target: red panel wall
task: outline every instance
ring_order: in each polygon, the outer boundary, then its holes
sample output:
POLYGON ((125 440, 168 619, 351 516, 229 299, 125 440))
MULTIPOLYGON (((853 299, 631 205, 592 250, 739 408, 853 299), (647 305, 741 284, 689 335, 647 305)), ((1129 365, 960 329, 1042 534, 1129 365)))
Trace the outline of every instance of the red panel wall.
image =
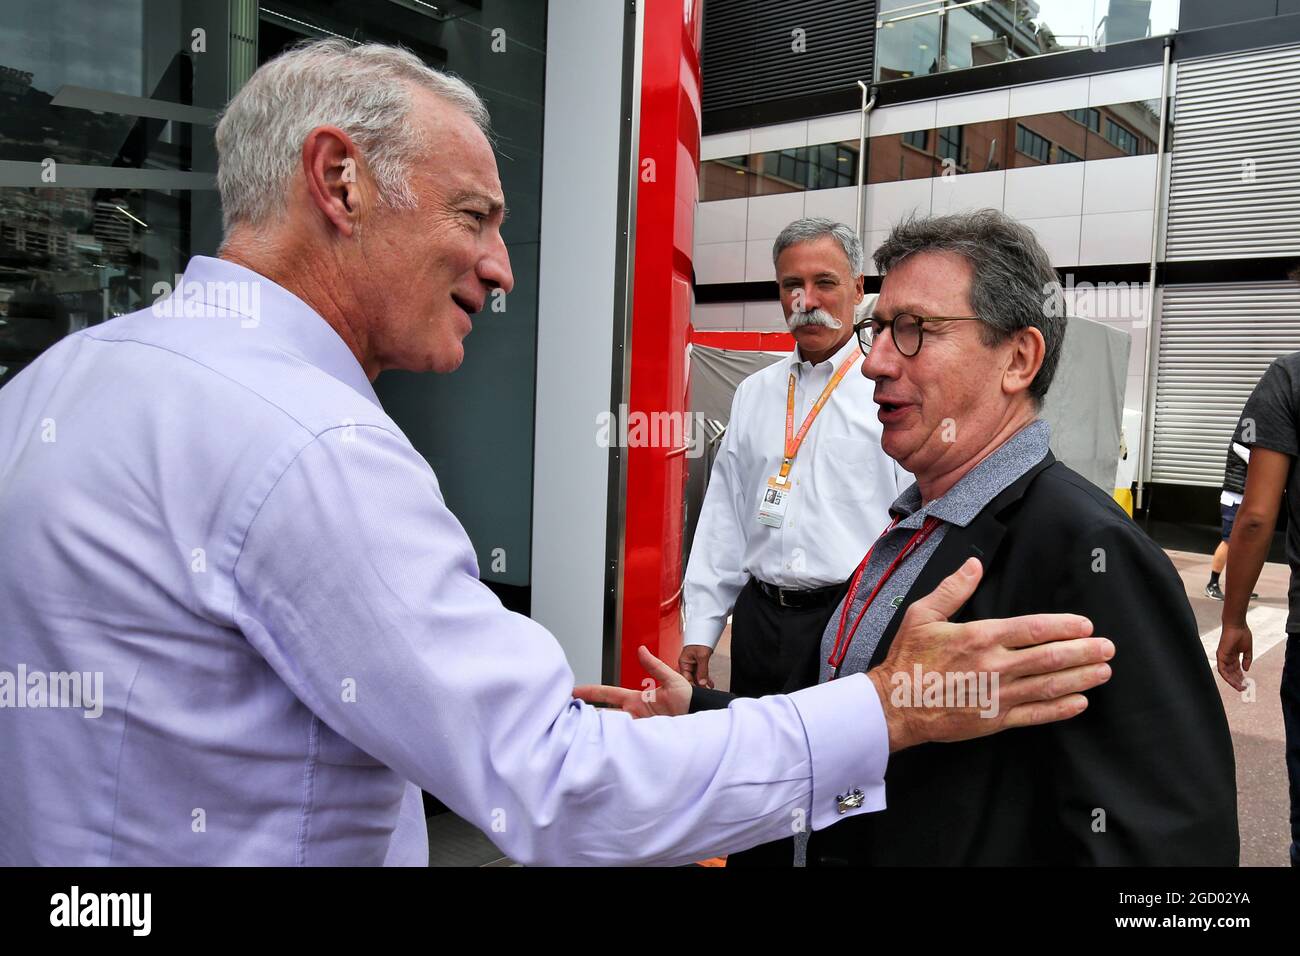
MULTIPOLYGON (((697 0, 644 0, 644 18, 630 371, 629 416, 669 412, 683 427, 689 420, 685 350, 689 341, 691 260, 699 162, 701 3, 697 0)), ((636 659, 637 645, 644 644, 658 656, 675 665, 680 648, 680 602, 686 466, 685 445, 654 441, 628 448, 620 684, 637 687, 645 675, 636 659)), ((688 435, 682 426, 669 433, 688 435)))

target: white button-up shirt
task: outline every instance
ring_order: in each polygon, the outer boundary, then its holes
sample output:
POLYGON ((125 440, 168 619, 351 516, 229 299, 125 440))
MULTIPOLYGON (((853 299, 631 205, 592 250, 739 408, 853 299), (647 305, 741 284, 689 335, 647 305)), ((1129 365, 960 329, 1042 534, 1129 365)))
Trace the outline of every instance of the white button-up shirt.
POLYGON ((758 505, 769 478, 778 475, 784 456, 789 374, 796 373, 794 433, 842 362, 860 350, 853 335, 832 358, 815 365, 803 360, 798 347, 785 359, 758 371, 740 383, 733 400, 730 420, 713 468, 693 540, 683 590, 686 618, 684 643, 715 647, 741 589, 751 577, 782 588, 810 589, 845 582, 889 520, 888 507, 913 478, 882 451, 873 383, 862 375, 860 356, 830 397, 804 438, 790 473, 793 488, 781 527, 773 528, 757 521, 758 505))
POLYGON ((0 391, 0 865, 427 863, 420 786, 485 832, 505 854, 526 863, 682 863, 785 836, 798 821, 819 829, 841 818, 836 796, 864 790, 860 813, 883 807, 887 736, 880 700, 865 675, 697 716, 637 720, 572 699, 574 677, 558 644, 539 624, 507 610, 480 581, 472 544, 444 503, 433 471, 381 407, 357 359, 327 323, 301 300, 258 274, 224 261, 198 257, 161 315, 148 309, 71 335, 51 348, 0 391))

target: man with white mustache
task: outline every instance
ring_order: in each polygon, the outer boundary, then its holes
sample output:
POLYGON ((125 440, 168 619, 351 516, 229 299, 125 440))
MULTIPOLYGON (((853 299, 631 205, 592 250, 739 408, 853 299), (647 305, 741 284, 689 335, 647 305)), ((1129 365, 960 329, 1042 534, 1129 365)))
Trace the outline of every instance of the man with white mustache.
POLYGON ((790 356, 744 379, 736 391, 727 431, 710 478, 684 580, 686 623, 679 671, 695 685, 713 687, 708 662, 732 613, 731 691, 752 698, 782 692, 796 667, 809 660, 858 560, 889 521, 888 506, 912 479, 880 449, 881 428, 853 334, 855 309, 864 299, 861 244, 849 226, 813 217, 790 223, 775 240, 773 254, 781 304, 796 345, 790 356))

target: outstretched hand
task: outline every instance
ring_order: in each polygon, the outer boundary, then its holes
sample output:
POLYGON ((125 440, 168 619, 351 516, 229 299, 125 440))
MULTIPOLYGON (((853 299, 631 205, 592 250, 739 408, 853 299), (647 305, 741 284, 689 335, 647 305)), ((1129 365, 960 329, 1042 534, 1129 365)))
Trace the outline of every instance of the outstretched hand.
POLYGON ((636 718, 655 716, 679 716, 688 713, 691 697, 691 685, 681 674, 652 654, 643 645, 638 648, 638 658, 642 666, 658 683, 647 681, 650 686, 637 690, 607 685, 581 685, 574 688, 573 696, 588 703, 604 705, 620 709, 636 718))

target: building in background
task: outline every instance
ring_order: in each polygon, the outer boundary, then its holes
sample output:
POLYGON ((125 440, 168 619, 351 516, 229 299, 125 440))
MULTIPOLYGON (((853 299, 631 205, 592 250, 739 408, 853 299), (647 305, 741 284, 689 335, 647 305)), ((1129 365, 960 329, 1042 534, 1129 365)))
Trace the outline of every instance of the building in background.
POLYGON ((689 414, 689 346, 713 336, 752 332, 754 345, 779 348, 784 328, 771 270, 770 244, 782 225, 804 214, 856 219, 860 78, 875 91, 868 126, 864 220, 870 246, 902 216, 985 206, 1004 209, 1036 229, 1063 275, 1076 310, 1126 331, 1134 347, 1123 387, 1149 515, 1213 525, 1223 445, 1250 388, 1273 356, 1300 348, 1300 291, 1283 277, 1300 254, 1300 146, 1292 122, 1300 107, 1300 0, 1233 4, 1163 0, 875 3, 857 0, 446 0, 383 0, 350 6, 327 0, 123 0, 108 8, 85 0, 11 0, 0 34, 0 387, 63 335, 156 301, 193 254, 214 254, 221 237, 212 130, 221 107, 259 64, 299 38, 326 36, 400 43, 474 84, 492 111, 510 216, 505 231, 517 283, 502 312, 486 311, 476 321, 464 365, 454 376, 383 374, 376 385, 385 407, 429 460, 476 548, 483 583, 557 633, 580 680, 639 684, 638 643, 671 660, 677 655, 689 414), (667 416, 682 427, 640 442, 625 426, 637 416, 667 416))
POLYGON ((642 415, 686 417, 692 231, 698 191, 700 6, 697 0, 561 0, 115 0, 8 0, 0 30, 0 389, 47 348, 69 333, 148 306, 169 292, 191 255, 214 255, 222 238, 213 133, 221 108, 259 65, 298 40, 327 37, 405 45, 431 66, 457 73, 477 89, 491 111, 500 173, 510 212, 503 229, 517 284, 477 316, 462 367, 452 376, 386 371, 375 383, 382 404, 434 468, 444 497, 475 545, 481 579, 509 607, 531 615, 557 635, 580 682, 639 683, 638 643, 671 660, 678 655, 686 442, 679 428, 665 441, 639 441, 601 424, 642 415))
POLYGON ((0 386, 15 375, 46 346, 75 330, 145 307, 168 291, 192 254, 214 255, 222 234, 213 135, 218 112, 256 67, 298 40, 331 36, 404 44, 433 66, 458 72, 480 89, 490 107, 505 155, 500 171, 513 213, 504 229, 518 283, 509 300, 509 322, 478 323, 465 366, 455 379, 389 373, 376 383, 385 406, 439 472, 444 493, 476 540, 486 580, 507 600, 526 605, 530 568, 531 477, 540 173, 547 5, 527 2, 337 4, 318 0, 128 0, 107 5, 80 0, 11 0, 0 33, 0 319, 0 386), (508 377, 495 374, 503 362, 521 354, 531 356, 508 377), (503 29, 508 54, 493 54, 491 29, 503 29), (431 414, 429 409, 453 405, 459 414, 431 414), (492 443, 467 440, 482 431, 494 435, 492 443), (498 547, 510 560, 490 560, 498 547))
MULTIPOLYGON (((1300 146, 1300 0, 1224 4, 1207 0, 927 0, 705 0, 700 198, 695 239, 697 297, 693 327, 718 345, 726 332, 784 331, 769 251, 781 226, 802 215, 856 222, 861 82, 871 85, 862 230, 869 252, 901 218, 983 207, 1000 208, 1035 230, 1061 274, 1073 311, 1115 325, 1133 337, 1124 401, 1132 431, 1126 441, 1148 519, 1214 526, 1223 447, 1250 390, 1272 358, 1300 348, 1300 287, 1284 278, 1300 255, 1300 146), (1164 153, 1160 155, 1162 106, 1167 119, 1164 153)), ((880 283, 869 264, 868 292, 880 283)))

